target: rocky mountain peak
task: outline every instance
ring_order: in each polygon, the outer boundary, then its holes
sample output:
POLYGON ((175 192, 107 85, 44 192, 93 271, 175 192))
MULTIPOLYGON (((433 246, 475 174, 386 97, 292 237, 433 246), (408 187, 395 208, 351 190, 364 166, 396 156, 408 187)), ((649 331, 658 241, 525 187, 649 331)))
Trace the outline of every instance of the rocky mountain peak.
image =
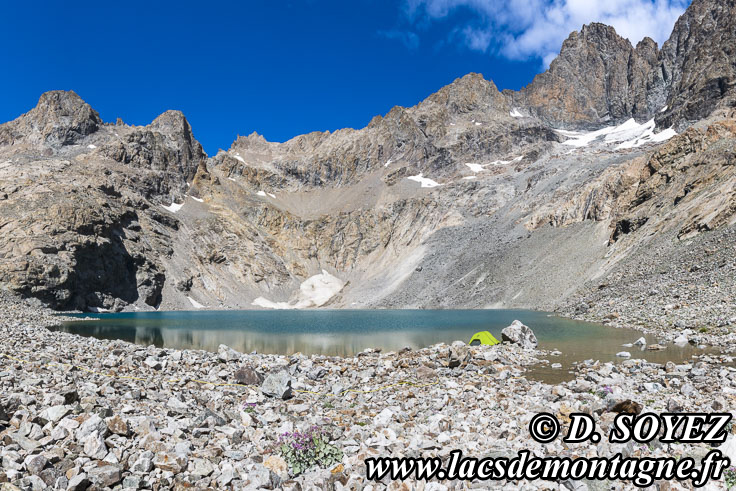
POLYGON ((262 135, 254 131, 252 133, 246 136, 239 135, 231 147, 231 149, 241 148, 239 149, 262 150, 267 149, 270 144, 263 135, 262 135))
POLYGON ((476 73, 470 73, 457 79, 427 98, 427 102, 445 106, 451 114, 461 114, 468 113, 478 110, 505 110, 507 102, 494 83, 484 78, 482 74, 476 73))
POLYGON ((23 140, 36 144, 40 143, 56 146, 70 145, 98 130, 102 124, 102 120, 97 112, 78 95, 72 91, 55 90, 42 94, 35 108, 13 121, 0 126, 0 143, 8 144, 23 140))
POLYGON ((560 54, 551 64, 549 70, 537 76, 532 83, 513 96, 517 103, 527 106, 532 112, 549 124, 567 127, 595 127, 607 122, 631 118, 647 118, 652 112, 647 99, 647 87, 649 76, 657 62, 657 46, 651 39, 643 40, 635 49, 628 40, 618 35, 614 28, 598 23, 583 26, 580 32, 574 32, 564 41, 560 54))
POLYGON ((593 128, 631 118, 642 120, 655 118, 658 128, 676 127, 680 130, 694 122, 706 117, 719 107, 736 107, 736 47, 736 0, 695 0, 677 22, 670 37, 660 50, 654 40, 646 37, 634 47, 611 27, 597 22, 583 26, 579 32, 573 32, 563 43, 560 54, 551 64, 547 71, 537 76, 531 84, 518 92, 504 92, 518 105, 527 107, 530 112, 551 125, 569 128, 593 128))
POLYGON ((154 129, 163 132, 181 134, 191 133, 191 128, 186 118, 182 112, 177 110, 167 110, 156 118, 153 121, 150 126, 154 129))
POLYGON ((682 126, 705 117, 718 107, 736 107, 736 64, 733 60, 736 56, 736 0, 695 0, 675 24, 672 34, 662 47, 661 57, 662 61, 661 68, 668 95, 667 101, 668 110, 658 118, 658 123, 667 126, 682 126))

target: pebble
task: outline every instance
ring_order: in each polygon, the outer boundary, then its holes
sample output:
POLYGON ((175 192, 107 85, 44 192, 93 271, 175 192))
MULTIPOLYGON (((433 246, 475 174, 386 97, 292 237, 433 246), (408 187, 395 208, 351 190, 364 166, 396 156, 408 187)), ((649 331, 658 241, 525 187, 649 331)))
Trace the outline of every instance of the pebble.
MULTIPOLYGON (((703 355, 688 364, 658 364, 628 359, 614 363, 586 362, 574 366, 573 380, 553 386, 524 378, 524 372, 549 353, 511 343, 472 347, 462 343, 386 353, 369 350, 357 356, 338 357, 294 355, 243 354, 222 346, 215 352, 163 349, 82 337, 44 329, 59 319, 20 303, 3 306, 0 293, 0 352, 29 358, 30 363, 11 362, 0 357, 0 410, 9 426, 0 430, 0 457, 7 486, 23 489, 45 488, 49 479, 57 489, 214 489, 272 487, 288 489, 317 489, 329 484, 336 489, 386 489, 383 483, 366 483, 363 460, 370 455, 446 456, 454 448, 469 456, 512 455, 524 449, 539 455, 612 455, 622 449, 588 444, 564 445, 560 439, 543 446, 530 438, 525 424, 538 412, 551 412, 563 420, 573 412, 588 412, 599 425, 610 424, 615 414, 608 411, 626 400, 640 405, 643 412, 693 412, 732 411, 736 390, 736 371, 729 356, 703 355), (281 434, 315 427, 322 428, 345 454, 338 470, 314 468, 298 476, 291 475, 285 460, 274 450, 281 434), (48 369, 47 362, 69 363, 93 371, 48 369), (264 380, 253 387, 221 386, 222 381, 257 381, 261 374, 264 380), (422 387, 400 386, 378 391, 368 390, 405 381, 417 382, 422 387), (137 379, 105 377, 110 372, 137 379), (331 398, 310 392, 339 394, 331 398)), ((388 489, 484 489, 483 483, 443 482, 392 484, 388 489)), ((548 483, 520 481, 507 485, 506 489, 550 489, 548 483)), ((634 450, 642 455, 667 456, 665 447, 655 445, 634 450)), ((678 456, 701 451, 701 445, 681 444, 678 456)), ((629 483, 616 483, 617 489, 630 489, 629 483)))

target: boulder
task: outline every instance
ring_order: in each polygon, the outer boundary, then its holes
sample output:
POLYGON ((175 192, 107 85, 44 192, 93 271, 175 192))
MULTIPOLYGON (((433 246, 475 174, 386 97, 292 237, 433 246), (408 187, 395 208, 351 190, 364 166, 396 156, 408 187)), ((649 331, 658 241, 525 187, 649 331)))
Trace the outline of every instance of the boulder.
POLYGON ((117 415, 106 419, 107 426, 110 433, 125 436, 129 435, 129 427, 128 423, 119 416, 117 415))
POLYGON ((243 367, 235 372, 234 377, 235 382, 239 384, 255 386, 260 386, 264 379, 264 376, 252 368, 250 367, 243 367))
POLYGON ((70 479, 67 486, 67 491, 83 491, 87 489, 91 484, 85 473, 80 473, 70 479))
POLYGON ((537 339, 532 329, 515 319, 512 324, 502 330, 502 340, 509 343, 517 344, 526 349, 535 349, 538 345, 537 339))
POLYGON ((265 379, 261 387, 262 393, 268 396, 280 398, 285 400, 291 398, 293 394, 292 389, 292 380, 287 371, 282 370, 277 372, 269 374, 265 379))
POLYGON ((471 355, 469 350, 467 346, 463 344, 464 345, 453 345, 450 349, 448 355, 448 364, 449 368, 455 368, 467 363, 471 359, 471 355))
POLYGON ((674 339, 674 344, 681 346, 687 345, 689 341, 688 337, 684 334, 680 334, 677 338, 674 339))
POLYGON ((613 412, 619 413, 636 414, 640 414, 642 410, 642 406, 638 403, 630 400, 624 400, 614 405, 611 410, 613 412))
POLYGON ((48 463, 48 459, 44 456, 39 454, 40 455, 32 455, 25 458, 24 462, 26 469, 30 474, 34 475, 38 475, 45 468, 48 463))
POLYGON ((226 362, 239 360, 241 358, 242 354, 224 344, 218 345, 218 359, 221 361, 226 362))
POLYGON ((307 377, 311 380, 318 380, 322 378, 327 374, 327 370, 325 368, 321 367, 315 367, 307 373, 307 377))
POLYGON ((71 408, 67 406, 63 405, 56 405, 48 408, 42 411, 39 415, 41 419, 55 423, 59 421, 71 412, 71 408))
POLYGON ((424 365, 420 365, 416 370, 416 378, 419 379, 429 380, 430 379, 436 379, 437 375, 435 371, 431 368, 424 365))
POLYGON ((104 465, 102 466, 92 468, 88 471, 87 476, 91 483, 102 488, 107 487, 112 487, 116 484, 121 481, 121 471, 119 467, 112 465, 104 465))

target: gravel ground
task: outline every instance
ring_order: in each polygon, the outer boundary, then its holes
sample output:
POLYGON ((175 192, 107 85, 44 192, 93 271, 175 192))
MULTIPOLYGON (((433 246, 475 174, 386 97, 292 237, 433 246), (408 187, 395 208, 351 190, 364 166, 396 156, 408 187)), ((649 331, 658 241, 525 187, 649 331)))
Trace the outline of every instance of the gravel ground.
MULTIPOLYGON (((524 448, 540 456, 611 456, 619 452, 626 456, 691 456, 699 460, 709 449, 706 445, 610 444, 605 437, 600 443, 566 444, 559 439, 544 445, 531 440, 527 425, 534 414, 550 411, 564 423, 572 412, 588 412, 604 430, 612 424, 614 404, 632 399, 647 411, 731 411, 736 393, 736 372, 727 356, 704 355, 688 364, 662 366, 636 360, 602 364, 591 361, 580 364, 574 381, 553 386, 524 379, 524 369, 549 354, 508 344, 491 347, 466 347, 462 342, 388 354, 369 350, 349 358, 241 354, 222 345, 217 353, 163 349, 79 337, 43 328, 59 320, 41 310, 4 298, 0 326, 0 393, 1 489, 395 489, 633 489, 631 482, 381 482, 366 483, 364 459, 372 456, 401 457, 438 456, 446 459, 455 448, 469 456, 513 456, 524 448), (315 428, 343 454, 341 459, 296 475, 279 453, 277 440, 287 433, 315 428)), ((656 483, 656 489, 677 489, 673 483, 656 483)))
POLYGON ((680 241, 671 236, 658 237, 651 243, 643 245, 622 264, 615 268, 606 276, 593 282, 556 311, 563 316, 603 323, 615 327, 627 327, 658 334, 667 341, 684 334, 694 343, 732 348, 736 341, 736 227, 729 227, 713 232, 702 234, 688 241, 680 241))

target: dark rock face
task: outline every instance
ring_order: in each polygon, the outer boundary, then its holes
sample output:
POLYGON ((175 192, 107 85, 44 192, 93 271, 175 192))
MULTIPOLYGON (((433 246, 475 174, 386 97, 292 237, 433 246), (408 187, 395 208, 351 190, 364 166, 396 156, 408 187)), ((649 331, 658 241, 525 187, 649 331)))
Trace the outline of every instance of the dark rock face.
POLYGON ((191 181, 199 167, 204 165, 207 157, 199 143, 194 137, 189 123, 180 111, 167 111, 146 127, 136 128, 122 137, 105 144, 100 150, 101 154, 115 161, 138 168, 154 171, 149 177, 136 184, 140 191, 148 199, 158 196, 180 197, 185 193, 187 182, 191 181))
POLYGON ((664 127, 682 125, 705 118, 717 107, 734 107, 736 103, 736 13, 736 0, 694 0, 687 10, 676 23, 671 37, 663 45, 660 56, 662 69, 668 93, 667 102, 669 109, 658 118, 658 124, 664 127))
POLYGON ((180 200, 186 192, 186 187, 206 158, 201 146, 193 137, 189 124, 180 112, 167 111, 146 128, 103 125, 97 113, 74 92, 54 91, 43 94, 35 108, 13 121, 0 126, 0 148, 13 167, 7 168, 1 182, 0 219, 0 283, 23 296, 37 298, 53 308, 86 310, 98 308, 118 310, 139 300, 152 308, 160 304, 166 276, 160 260, 170 255, 170 234, 178 228, 178 221, 171 214, 152 209, 152 205, 180 200))
POLYGON ((552 62, 549 70, 537 76, 531 84, 517 93, 507 92, 520 105, 529 107, 533 113, 548 123, 558 126, 570 125, 575 126, 599 125, 603 122, 631 118, 647 118, 652 111, 647 100, 648 77, 656 65, 658 49, 655 42, 649 38, 643 39, 635 49, 629 41, 619 36, 612 27, 595 23, 583 27, 580 32, 573 32, 563 44, 559 57, 552 62))
POLYGON ((505 91, 517 105, 528 107, 531 112, 547 123, 562 127, 594 127, 610 121, 620 121, 632 118, 644 120, 656 117, 658 127, 682 127, 708 116, 716 107, 736 105, 736 5, 735 1, 695 0, 677 22, 671 36, 659 50, 655 42, 647 37, 634 47, 611 27, 596 23, 584 26, 580 32, 573 32, 563 44, 559 57, 551 63, 549 70, 537 76, 531 84, 517 93, 505 91))
POLYGON ((145 255, 140 244, 135 238, 140 230, 139 218, 135 210, 123 207, 114 210, 98 201, 83 199, 74 204, 50 204, 43 216, 25 212, 14 214, 16 220, 7 225, 8 239, 0 242, 0 251, 27 250, 28 254, 11 261, 0 261, 0 280, 25 296, 38 298, 54 308, 84 310, 92 308, 118 309, 141 298, 150 306, 159 305, 165 277, 159 266, 145 255), (50 234, 46 236, 20 236, 21 230, 33 230, 41 226, 50 234), (76 207, 84 202, 87 206, 76 207))

